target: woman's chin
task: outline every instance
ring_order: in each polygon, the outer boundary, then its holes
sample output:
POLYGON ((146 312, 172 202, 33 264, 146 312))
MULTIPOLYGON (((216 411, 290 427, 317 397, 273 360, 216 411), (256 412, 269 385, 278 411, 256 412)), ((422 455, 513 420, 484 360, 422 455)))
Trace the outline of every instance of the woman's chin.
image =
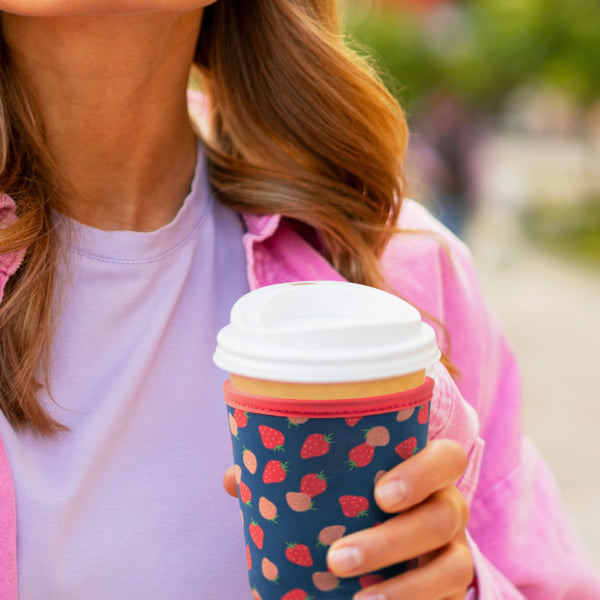
POLYGON ((186 12, 204 7, 212 4, 217 0, 0 0, 0 11, 24 16, 41 17, 88 16, 121 16, 146 13, 165 12, 173 13, 186 12))

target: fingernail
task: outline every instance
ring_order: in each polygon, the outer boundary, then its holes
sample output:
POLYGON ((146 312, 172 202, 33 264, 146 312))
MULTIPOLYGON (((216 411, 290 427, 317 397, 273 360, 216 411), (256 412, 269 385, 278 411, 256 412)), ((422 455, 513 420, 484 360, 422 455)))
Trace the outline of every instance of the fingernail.
POLYGON ((373 593, 369 594, 367 591, 367 593, 359 594, 354 596, 352 600, 386 600, 386 598, 383 594, 379 593, 373 593))
POLYGON ((356 570, 361 566, 363 559, 362 551, 358 548, 354 547, 342 547, 340 548, 332 548, 328 554, 328 563, 332 570, 342 572, 351 572, 356 570))
POLYGON ((377 488, 377 498, 386 508, 394 508, 403 502, 406 498, 408 494, 407 484, 402 480, 396 480, 392 479, 384 484, 377 488))

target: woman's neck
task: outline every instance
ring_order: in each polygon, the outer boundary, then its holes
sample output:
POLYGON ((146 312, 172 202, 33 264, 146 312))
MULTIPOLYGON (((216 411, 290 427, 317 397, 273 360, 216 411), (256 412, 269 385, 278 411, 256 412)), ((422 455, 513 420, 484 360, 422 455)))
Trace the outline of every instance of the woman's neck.
POLYGON ((153 230, 172 220, 189 190, 196 161, 196 140, 187 114, 186 87, 202 13, 198 11, 182 14, 151 14, 121 17, 37 18, 3 15, 3 33, 33 94, 44 123, 46 139, 61 177, 74 192, 74 199, 67 195, 64 210, 71 216, 89 225, 103 229, 153 230))

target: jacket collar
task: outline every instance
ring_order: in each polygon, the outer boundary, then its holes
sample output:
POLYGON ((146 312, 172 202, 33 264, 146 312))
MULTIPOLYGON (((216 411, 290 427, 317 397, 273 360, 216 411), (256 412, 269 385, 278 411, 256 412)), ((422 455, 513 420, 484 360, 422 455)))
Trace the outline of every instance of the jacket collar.
POLYGON ((246 227, 247 235, 251 237, 256 242, 263 242, 274 234, 277 230, 281 222, 281 215, 261 215, 245 213, 241 216, 246 227))
MULTIPOLYGON (((4 281, 9 277, 14 274, 20 265, 25 255, 25 250, 21 250, 2 254, 0 254, 0 299, 2 295, 2 289, 4 281)), ((16 208, 14 201, 6 194, 0 193, 0 230, 12 224, 16 218, 15 212, 16 208)))

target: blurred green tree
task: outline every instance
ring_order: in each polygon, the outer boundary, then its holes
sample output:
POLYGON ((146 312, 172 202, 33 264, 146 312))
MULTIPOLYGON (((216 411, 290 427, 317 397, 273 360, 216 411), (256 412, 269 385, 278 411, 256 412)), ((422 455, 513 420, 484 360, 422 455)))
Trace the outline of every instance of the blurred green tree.
POLYGON ((364 0, 354 0, 348 12, 348 34, 362 46, 372 52, 383 69, 391 75, 390 85, 404 105, 410 108, 412 102, 429 91, 441 88, 489 111, 495 111, 501 107, 508 93, 517 86, 532 82, 560 87, 575 100, 583 104, 591 103, 600 96, 600 2, 595 0, 470 0, 436 7, 431 11, 402 11, 396 8, 379 6, 364 11, 364 0), (362 10, 356 10, 356 1, 363 4, 362 10))

